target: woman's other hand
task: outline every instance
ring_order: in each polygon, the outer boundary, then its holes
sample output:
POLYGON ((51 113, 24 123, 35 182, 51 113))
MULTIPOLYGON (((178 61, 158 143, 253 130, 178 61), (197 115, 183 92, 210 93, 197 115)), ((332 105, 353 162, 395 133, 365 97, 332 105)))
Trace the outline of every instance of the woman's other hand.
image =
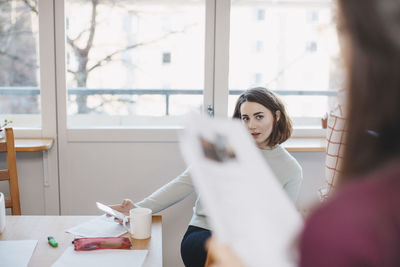
POLYGON ((208 241, 206 245, 208 252, 207 261, 210 267, 246 267, 246 266, 229 245, 222 244, 215 239, 216 238, 211 237, 208 241))
MULTIPOLYGON (((137 208, 137 206, 132 202, 133 201, 129 199, 125 199, 120 203, 122 204, 109 205, 109 207, 124 214, 125 216, 129 216, 130 209, 137 208)), ((115 219, 115 220, 120 222, 121 223, 123 222, 121 221, 116 218, 115 219)))

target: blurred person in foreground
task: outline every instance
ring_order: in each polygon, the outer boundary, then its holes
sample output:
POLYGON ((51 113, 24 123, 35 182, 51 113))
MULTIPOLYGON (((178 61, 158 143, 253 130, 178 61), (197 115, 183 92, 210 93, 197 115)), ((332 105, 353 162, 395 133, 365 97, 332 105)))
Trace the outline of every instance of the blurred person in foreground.
MULTIPOLYGON (((381 267, 400 266, 400 119, 400 0, 338 0, 339 14, 338 30, 343 42, 343 54, 347 69, 347 128, 346 143, 340 180, 334 194, 308 218, 299 240, 299 266, 338 266, 342 267, 357 266, 377 266, 381 267)), ((214 266, 245 266, 227 244, 221 244, 215 238, 209 242, 209 254, 214 266)))

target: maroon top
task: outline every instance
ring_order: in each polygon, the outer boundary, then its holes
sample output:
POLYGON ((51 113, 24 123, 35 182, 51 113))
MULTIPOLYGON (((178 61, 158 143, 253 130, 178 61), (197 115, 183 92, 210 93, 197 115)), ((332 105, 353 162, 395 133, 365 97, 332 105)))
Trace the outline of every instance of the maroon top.
POLYGON ((390 266, 400 266, 400 161, 368 174, 361 181, 350 184, 342 189, 308 218, 300 240, 300 267, 322 266, 326 267, 373 266, 385 267, 390 266))

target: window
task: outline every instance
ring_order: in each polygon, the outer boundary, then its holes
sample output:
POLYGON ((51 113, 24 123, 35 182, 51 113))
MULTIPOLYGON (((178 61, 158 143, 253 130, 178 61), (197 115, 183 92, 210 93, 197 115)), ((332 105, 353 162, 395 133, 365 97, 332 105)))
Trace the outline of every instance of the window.
POLYGON ((15 127, 36 128, 41 127, 41 118, 39 68, 38 40, 39 36, 38 14, 37 1, 0 1, 0 121, 7 119, 14 121, 11 126, 15 127))
POLYGON ((163 64, 167 64, 171 63, 171 53, 167 52, 164 52, 162 56, 162 62, 163 64))
POLYGON ((317 51, 317 47, 318 47, 316 42, 312 41, 310 41, 306 43, 306 50, 309 52, 315 52, 317 51))
POLYGON ((307 21, 310 23, 314 23, 318 22, 319 16, 318 12, 319 11, 315 10, 312 9, 307 11, 307 21))
POLYGON ((262 79, 262 75, 261 73, 258 73, 254 74, 254 80, 253 84, 256 85, 260 83, 261 83, 262 79))
POLYGON ((261 21, 265 20, 265 10, 263 9, 257 9, 257 14, 256 12, 257 16, 257 20, 259 21, 261 21))
POLYGON ((67 0, 66 5, 66 15, 69 26, 66 31, 67 45, 67 89, 68 95, 67 120, 68 128, 107 127, 133 127, 164 125, 166 120, 172 125, 180 125, 184 114, 190 112, 201 112, 203 100, 204 71, 205 2, 201 1, 176 0, 171 4, 167 4, 163 1, 97 1, 67 0))
POLYGON ((315 1, 315 5, 309 2, 305 5, 301 5, 301 1, 282 1, 278 6, 275 2, 264 0, 247 0, 238 2, 232 2, 230 28, 229 88, 230 92, 228 106, 228 115, 232 114, 235 102, 240 92, 253 86, 263 86, 276 91, 287 105, 288 111, 294 122, 295 127, 316 128, 321 128, 320 119, 335 101, 337 89, 342 85, 343 76, 333 14, 330 1, 326 0, 315 1), (268 10, 268 23, 263 24, 261 28, 252 18, 254 7, 258 10, 268 10), (255 53, 248 49, 253 43, 263 43, 262 53, 255 53))
POLYGON ((263 49, 263 41, 257 40, 255 44, 255 51, 257 52, 261 52, 263 49))

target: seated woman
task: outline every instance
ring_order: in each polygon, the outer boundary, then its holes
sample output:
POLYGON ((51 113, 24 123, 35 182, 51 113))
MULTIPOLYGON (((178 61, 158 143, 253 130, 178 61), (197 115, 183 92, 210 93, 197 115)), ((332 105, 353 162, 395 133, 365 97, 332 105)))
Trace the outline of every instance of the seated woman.
MULTIPOLYGON (((233 116, 233 118, 241 120, 247 128, 266 161, 269 165, 284 189, 293 202, 295 204, 299 193, 302 180, 302 170, 296 159, 289 154, 280 144, 287 140, 290 136, 292 131, 291 121, 286 112, 284 105, 276 95, 267 89, 258 87, 246 91, 238 98, 233 116)), ((140 202, 134 203, 128 199, 123 200, 121 204, 110 206, 113 208, 124 213, 128 213, 131 208, 138 207, 144 207, 152 209, 154 214, 182 200, 190 194, 194 192, 194 186, 191 179, 190 172, 190 167, 182 173, 182 174, 147 197, 140 202)), ((197 200, 193 210, 193 216, 190 222, 181 244, 181 255, 185 265, 191 267, 204 266, 207 254, 205 247, 206 240, 211 236, 210 227, 200 199, 197 200)))

